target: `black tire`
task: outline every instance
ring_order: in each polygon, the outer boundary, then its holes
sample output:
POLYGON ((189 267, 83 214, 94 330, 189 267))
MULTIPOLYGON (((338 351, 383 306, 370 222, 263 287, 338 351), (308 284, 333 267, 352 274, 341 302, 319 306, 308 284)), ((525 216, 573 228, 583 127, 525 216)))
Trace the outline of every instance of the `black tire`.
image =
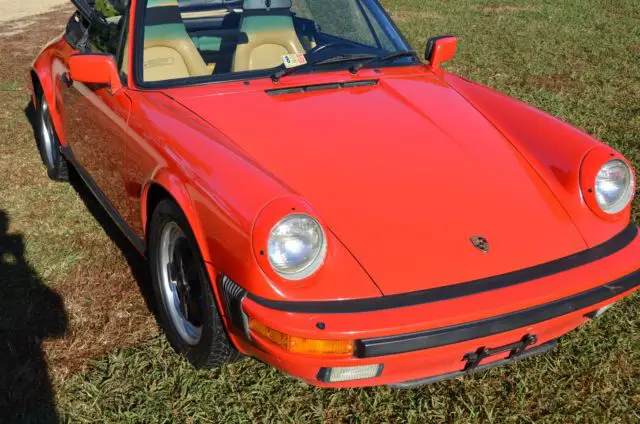
POLYGON ((183 213, 179 207, 173 200, 165 199, 158 204, 151 218, 149 244, 149 255, 154 293, 156 300, 158 319, 171 345, 176 352, 184 357, 196 368, 200 369, 215 368, 222 364, 236 361, 242 358, 241 354, 236 350, 229 339, 216 304, 212 286, 194 235, 183 213), (180 228, 197 264, 199 276, 198 280, 203 307, 200 317, 202 331, 199 341, 195 344, 191 344, 186 341, 177 329, 162 291, 163 275, 161 268, 161 237, 166 226, 174 223, 180 228))
POLYGON ((38 149, 42 160, 46 167, 49 178, 56 181, 68 181, 69 177, 67 161, 60 152, 60 142, 51 118, 49 111, 49 106, 40 88, 37 94, 35 109, 36 114, 35 129, 38 149))

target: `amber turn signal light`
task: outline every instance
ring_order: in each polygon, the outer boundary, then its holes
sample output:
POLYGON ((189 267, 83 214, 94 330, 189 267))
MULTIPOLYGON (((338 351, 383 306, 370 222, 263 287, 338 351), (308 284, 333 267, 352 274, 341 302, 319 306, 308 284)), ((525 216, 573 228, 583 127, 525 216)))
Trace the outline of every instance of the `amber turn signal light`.
POLYGON ((304 338, 288 335, 273 329, 250 317, 249 322, 249 329, 261 337, 270 341, 290 352, 295 353, 322 355, 349 355, 353 353, 354 349, 354 340, 321 340, 304 338))

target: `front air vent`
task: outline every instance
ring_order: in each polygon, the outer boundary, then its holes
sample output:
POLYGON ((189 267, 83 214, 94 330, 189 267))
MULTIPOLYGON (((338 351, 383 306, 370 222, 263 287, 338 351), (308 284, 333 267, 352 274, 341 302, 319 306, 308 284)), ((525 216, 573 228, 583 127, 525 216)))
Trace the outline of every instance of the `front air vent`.
POLYGON ((246 318, 242 309, 242 301, 248 292, 245 290, 225 275, 223 275, 219 278, 225 312, 227 316, 235 326, 246 331, 246 318))
POLYGON ((266 90, 266 93, 272 96, 276 96, 300 93, 321 91, 328 90, 333 90, 363 87, 375 86, 378 84, 378 80, 362 80, 358 81, 353 81, 340 83, 320 84, 286 88, 278 89, 266 90))

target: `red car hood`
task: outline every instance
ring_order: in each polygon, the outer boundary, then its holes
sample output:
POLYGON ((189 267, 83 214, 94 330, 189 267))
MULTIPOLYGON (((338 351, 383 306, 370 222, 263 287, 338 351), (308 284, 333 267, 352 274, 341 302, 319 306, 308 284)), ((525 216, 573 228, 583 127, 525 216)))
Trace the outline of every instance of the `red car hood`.
POLYGON ((381 79, 376 86, 275 95, 255 90, 223 95, 200 91, 197 97, 176 90, 171 95, 228 136, 256 162, 314 205, 330 228, 368 272, 385 295, 414 291, 462 282, 509 272, 567 256, 587 247, 576 227, 539 175, 477 110, 452 89, 429 73, 417 76, 381 79), (485 237, 490 250, 485 254, 470 241, 473 236, 485 237))

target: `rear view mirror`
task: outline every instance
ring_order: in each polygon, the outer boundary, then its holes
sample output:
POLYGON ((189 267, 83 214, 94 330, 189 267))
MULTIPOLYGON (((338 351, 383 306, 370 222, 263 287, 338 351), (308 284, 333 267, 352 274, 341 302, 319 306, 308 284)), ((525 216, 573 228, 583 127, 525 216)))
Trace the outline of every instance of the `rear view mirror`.
POLYGON ((108 86, 112 92, 118 91, 122 86, 121 80, 114 57, 112 55, 98 54, 89 54, 76 54, 71 56, 69 60, 70 77, 72 81, 76 81, 84 83, 97 84, 103 84, 108 86))
POLYGON ((435 72, 440 72, 442 64, 450 60, 455 56, 457 49, 457 40, 456 36, 447 35, 430 38, 428 41, 425 56, 426 60, 429 61, 429 69, 435 72))

